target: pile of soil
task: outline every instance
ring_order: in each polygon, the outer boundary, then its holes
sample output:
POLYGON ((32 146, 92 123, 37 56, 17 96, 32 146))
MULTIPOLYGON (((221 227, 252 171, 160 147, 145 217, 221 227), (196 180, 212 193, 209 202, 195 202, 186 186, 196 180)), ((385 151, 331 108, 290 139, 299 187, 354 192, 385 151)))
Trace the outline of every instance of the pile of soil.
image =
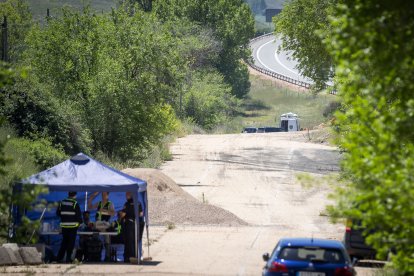
POLYGON ((149 210, 149 217, 152 225, 180 224, 197 225, 211 225, 234 226, 246 225, 248 224, 230 212, 218 207, 200 202, 185 191, 170 178, 159 170, 153 169, 135 168, 137 169, 126 169, 122 172, 147 181, 148 200, 149 210))

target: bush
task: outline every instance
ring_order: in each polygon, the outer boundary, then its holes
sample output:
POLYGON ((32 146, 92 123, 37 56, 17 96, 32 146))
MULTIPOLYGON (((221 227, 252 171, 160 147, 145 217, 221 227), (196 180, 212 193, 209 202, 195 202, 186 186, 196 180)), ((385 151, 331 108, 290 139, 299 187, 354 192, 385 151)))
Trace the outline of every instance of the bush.
POLYGON ((240 103, 231 93, 231 89, 224 81, 223 77, 219 74, 215 72, 197 72, 194 77, 192 85, 189 91, 184 96, 184 106, 185 116, 190 118, 197 124, 206 129, 211 129, 219 124, 224 123, 227 119, 238 111, 240 103))
POLYGON ((326 118, 331 119, 334 115, 335 112, 340 109, 341 105, 341 103, 336 101, 331 101, 325 108, 323 112, 323 116, 326 118))
MULTIPOLYGON (((12 138, 13 133, 10 128, 0 127, 0 142, 5 144, 4 153, 8 161, 2 168, 7 173, 0 178, 0 242, 8 237, 8 228, 11 222, 11 218, 9 214, 10 207, 12 203, 20 208, 25 209, 31 208, 31 205, 40 193, 44 193, 48 190, 40 186, 38 187, 24 186, 22 191, 18 194, 13 194, 13 187, 16 181, 29 176, 35 173, 39 170, 35 158, 23 144, 27 146, 28 144, 24 139, 12 138)), ((28 220, 23 217, 22 223, 17 230, 17 234, 13 240, 17 242, 27 242, 28 237, 26 234, 36 227, 36 223, 34 222, 28 223, 28 220)))

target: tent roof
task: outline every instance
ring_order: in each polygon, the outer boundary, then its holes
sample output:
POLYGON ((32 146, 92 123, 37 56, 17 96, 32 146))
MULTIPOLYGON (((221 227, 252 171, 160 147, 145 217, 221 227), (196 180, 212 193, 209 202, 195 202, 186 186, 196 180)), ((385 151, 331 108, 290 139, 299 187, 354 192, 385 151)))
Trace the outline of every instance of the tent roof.
POLYGON ((101 163, 82 153, 79 154, 51 168, 29 177, 22 181, 23 184, 45 185, 52 191, 101 191, 116 192, 137 191, 141 192, 146 191, 146 182, 140 179, 133 177, 108 166, 101 163))

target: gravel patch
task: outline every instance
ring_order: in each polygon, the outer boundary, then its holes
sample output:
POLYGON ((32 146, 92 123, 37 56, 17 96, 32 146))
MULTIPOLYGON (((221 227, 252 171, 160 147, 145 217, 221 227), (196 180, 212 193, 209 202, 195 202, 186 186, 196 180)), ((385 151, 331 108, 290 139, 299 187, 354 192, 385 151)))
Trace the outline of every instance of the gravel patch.
POLYGON ((135 169, 125 169, 124 172, 130 175, 147 181, 147 185, 149 206, 149 215, 152 225, 167 225, 171 224, 198 225, 207 225, 236 226, 247 225, 247 223, 235 215, 228 211, 213 205, 207 203, 203 203, 199 201, 186 192, 169 177, 160 171, 155 169, 147 169, 137 168, 135 169))

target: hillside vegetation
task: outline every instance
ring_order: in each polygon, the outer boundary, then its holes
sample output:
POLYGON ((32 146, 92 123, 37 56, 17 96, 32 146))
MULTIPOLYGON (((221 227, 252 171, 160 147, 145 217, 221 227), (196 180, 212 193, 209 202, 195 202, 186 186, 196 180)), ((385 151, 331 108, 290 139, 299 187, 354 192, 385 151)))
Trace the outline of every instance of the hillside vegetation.
MULTIPOLYGON (((50 167, 72 155, 82 152, 119 167, 147 165, 154 166, 159 165, 159 158, 170 158, 165 145, 175 136, 184 134, 186 125, 196 125, 207 130, 229 121, 240 112, 241 103, 248 93, 250 85, 247 67, 241 61, 249 56, 248 42, 254 34, 254 19, 248 6, 241 0, 216 1, 212 0, 179 0, 161 1, 139 0, 123 1, 115 6, 106 1, 92 1, 90 6, 82 6, 76 1, 57 1, 49 2, 17 0, 0 1, 0 17, 7 16, 9 29, 8 62, 1 65, 0 117, 4 119, 0 129, 0 152, 1 173, 5 173, 0 182, 0 238, 7 234, 8 217, 8 205, 16 202, 11 193, 14 181, 42 169, 50 167), (48 5, 54 5, 49 18, 44 17, 48 5), (71 4, 65 7, 61 4, 71 4)), ((26 203, 40 191, 30 191, 24 199, 26 203)))
POLYGON ((325 94, 314 95, 303 91, 293 91, 285 88, 279 87, 271 81, 262 79, 256 76, 251 76, 252 87, 249 95, 249 99, 244 104, 245 113, 243 119, 243 126, 254 126, 258 127, 265 126, 279 126, 280 122, 280 114, 291 112, 298 114, 300 118, 300 124, 301 128, 313 129, 324 122, 328 121, 326 111, 330 104, 336 101, 336 96, 325 94))

